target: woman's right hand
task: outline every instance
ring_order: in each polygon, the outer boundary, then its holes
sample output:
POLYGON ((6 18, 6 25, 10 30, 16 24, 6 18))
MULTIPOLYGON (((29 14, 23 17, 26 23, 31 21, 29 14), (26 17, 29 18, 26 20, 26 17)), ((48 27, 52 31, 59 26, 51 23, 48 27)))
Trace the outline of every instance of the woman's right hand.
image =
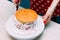
POLYGON ((22 1, 20 0, 12 0, 13 2, 16 6, 16 10, 18 10, 20 2, 22 1))

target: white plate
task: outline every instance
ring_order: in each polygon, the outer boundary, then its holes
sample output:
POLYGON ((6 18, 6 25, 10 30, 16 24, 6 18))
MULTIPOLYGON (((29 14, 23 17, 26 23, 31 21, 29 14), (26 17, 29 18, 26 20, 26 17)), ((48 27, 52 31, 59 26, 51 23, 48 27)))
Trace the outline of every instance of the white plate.
POLYGON ((14 21, 12 20, 14 20, 14 16, 13 16, 7 21, 6 25, 7 31, 9 34, 10 35, 15 38, 18 39, 33 39, 40 35, 44 29, 44 24, 42 19, 39 15, 36 21, 36 27, 35 25, 34 30, 26 30, 24 31, 19 29, 14 25, 14 21))

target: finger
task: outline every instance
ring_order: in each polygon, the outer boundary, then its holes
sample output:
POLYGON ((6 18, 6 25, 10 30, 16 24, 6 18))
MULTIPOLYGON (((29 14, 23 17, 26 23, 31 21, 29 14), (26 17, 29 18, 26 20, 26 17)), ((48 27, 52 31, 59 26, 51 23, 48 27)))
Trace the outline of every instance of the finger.
POLYGON ((14 3, 17 4, 22 0, 13 0, 14 3))
POLYGON ((45 25, 46 25, 49 18, 49 16, 43 16, 43 21, 45 25))

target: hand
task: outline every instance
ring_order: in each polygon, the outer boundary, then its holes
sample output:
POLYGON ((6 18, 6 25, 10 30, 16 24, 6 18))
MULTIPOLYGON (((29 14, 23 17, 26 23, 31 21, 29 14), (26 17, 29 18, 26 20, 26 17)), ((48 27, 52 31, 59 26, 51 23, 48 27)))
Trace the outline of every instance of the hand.
POLYGON ((21 1, 22 0, 12 0, 14 4, 19 4, 21 1))
POLYGON ((45 25, 48 24, 52 16, 50 15, 45 15, 41 18, 43 18, 43 21, 45 25))
POLYGON ((22 1, 20 0, 12 0, 13 2, 16 6, 16 10, 18 10, 20 2, 22 1))

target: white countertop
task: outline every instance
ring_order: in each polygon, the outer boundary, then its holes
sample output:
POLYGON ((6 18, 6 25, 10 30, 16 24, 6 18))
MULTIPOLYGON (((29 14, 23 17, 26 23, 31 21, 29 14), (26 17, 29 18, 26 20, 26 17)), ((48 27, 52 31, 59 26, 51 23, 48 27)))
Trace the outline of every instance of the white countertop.
POLYGON ((46 27, 43 33, 38 39, 39 40, 60 40, 60 24, 58 24, 52 21, 50 21, 50 22, 46 27))
MULTIPOLYGON (((40 36, 35 40, 60 40, 60 24, 58 24, 52 21, 50 21, 50 22, 46 27, 44 31, 41 36, 40 36)), ((5 27, 6 21, 7 21, 9 17, 11 17, 13 13, 6 13, 2 12, 2 14, 0 10, 0 40, 14 40, 14 39, 10 37, 6 31, 5 27)), ((11 7, 13 6, 11 5, 10 5, 11 7)), ((13 9, 12 11, 14 11, 13 9)), ((10 9, 11 9, 11 8, 10 7, 10 9)))

